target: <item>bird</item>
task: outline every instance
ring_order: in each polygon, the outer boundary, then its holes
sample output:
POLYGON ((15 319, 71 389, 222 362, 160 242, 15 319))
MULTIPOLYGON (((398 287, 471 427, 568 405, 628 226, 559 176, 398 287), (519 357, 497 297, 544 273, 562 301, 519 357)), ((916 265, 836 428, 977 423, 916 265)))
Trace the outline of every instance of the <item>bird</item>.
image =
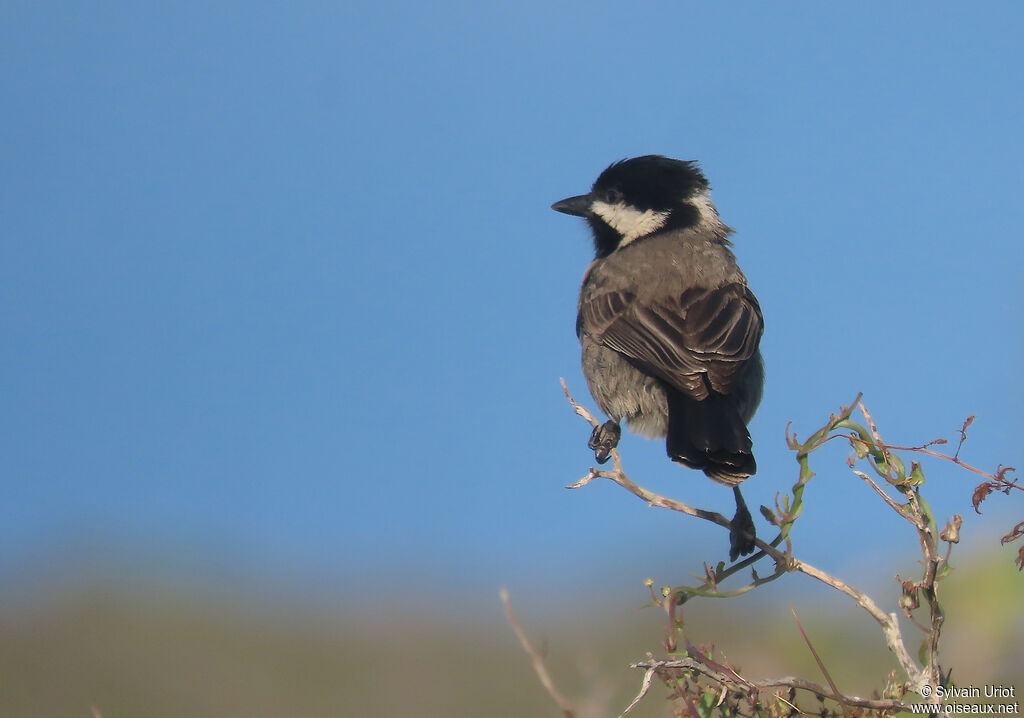
POLYGON ((588 193, 554 202, 552 210, 584 218, 593 236, 594 258, 585 271, 579 296, 576 329, 581 346, 583 372, 592 396, 609 420, 595 428, 587 444, 600 464, 606 462, 620 439, 623 419, 631 430, 649 438, 665 438, 667 454, 676 463, 702 472, 717 483, 733 488, 737 509, 730 528, 730 561, 753 552, 757 544, 754 525, 738 485, 757 471, 748 425, 760 403, 764 381, 764 364, 759 345, 765 327, 761 308, 732 252, 732 228, 723 223, 710 195, 710 186, 698 163, 655 154, 615 161, 600 174, 588 193))

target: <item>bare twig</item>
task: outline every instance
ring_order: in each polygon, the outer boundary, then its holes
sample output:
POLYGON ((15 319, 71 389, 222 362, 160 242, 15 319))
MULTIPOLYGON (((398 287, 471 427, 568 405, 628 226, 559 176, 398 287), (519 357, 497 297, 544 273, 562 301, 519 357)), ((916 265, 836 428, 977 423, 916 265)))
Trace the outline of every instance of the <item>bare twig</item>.
POLYGON ((958 460, 959 453, 967 439, 967 428, 972 424, 976 417, 976 415, 970 415, 965 420, 960 430, 960 439, 956 450, 953 457, 954 461, 958 460))
POLYGON ((743 683, 747 683, 732 667, 714 660, 707 655, 701 650, 688 641, 686 642, 686 651, 690 657, 708 667, 712 670, 718 672, 731 676, 733 680, 743 683))
MULTIPOLYGON (((928 629, 927 664, 920 672, 920 676, 928 685, 935 686, 940 684, 941 675, 938 663, 938 647, 944 615, 937 598, 936 582, 938 566, 941 560, 938 553, 937 538, 933 529, 934 521, 915 488, 906 487, 900 489, 908 501, 908 511, 900 513, 916 527, 923 557, 925 561, 925 573, 917 588, 922 591, 928 602, 930 618, 930 625, 928 629)), ((866 420, 876 444, 884 453, 888 463, 890 447, 885 445, 874 421, 863 403, 858 403, 859 408, 866 420)), ((958 452, 966 439, 966 429, 974 419, 973 415, 966 420, 961 430, 961 440, 956 453, 951 460, 959 465, 958 452)))
MULTIPOLYGON (((983 470, 968 464, 956 457, 929 449, 923 446, 886 445, 887 449, 895 451, 906 451, 920 453, 951 462, 964 469, 993 480, 999 480, 998 475, 983 470)), ((868 446, 872 443, 860 437, 852 434, 834 434, 822 440, 822 444, 832 440, 841 439, 858 442, 868 446)), ((1008 482, 1011 487, 1024 490, 1024 485, 1020 485, 1013 482, 1008 482)), ((1014 467, 1009 467, 1012 471, 1014 467)))
POLYGON ((811 642, 799 619, 794 607, 790 604, 790 608, 800 632, 804 640, 822 673, 826 679, 837 701, 845 705, 845 699, 842 695, 825 666, 821 658, 811 642))
MULTIPOLYGON (((915 461, 907 473, 901 458, 893 450, 915 451, 939 457, 997 481, 1021 488, 1005 478, 1006 469, 993 476, 960 461, 959 453, 969 421, 964 423, 960 445, 953 457, 927 449, 938 440, 920 447, 896 447, 885 444, 875 423, 859 397, 801 445, 787 427, 787 442, 796 452, 802 471, 791 496, 784 496, 781 507, 777 498, 774 512, 762 507, 765 518, 779 528, 779 535, 770 543, 757 539, 758 554, 726 569, 721 562, 714 569, 705 564, 704 582, 702 586, 667 589, 660 601, 670 608, 689 595, 722 597, 739 594, 794 570, 805 574, 852 598, 880 625, 886 644, 894 654, 908 680, 900 688, 920 693, 924 685, 939 686, 942 677, 938 664, 938 647, 943 615, 935 590, 939 567, 944 560, 938 550, 935 519, 918 488, 924 477, 915 461), (834 438, 845 438, 855 446, 857 457, 871 456, 872 468, 905 498, 905 505, 893 498, 883 486, 863 472, 854 470, 893 510, 916 527, 926 570, 920 582, 907 582, 910 591, 919 591, 926 598, 931 619, 927 631, 926 664, 922 667, 911 656, 904 643, 897 614, 884 612, 868 595, 844 581, 792 556, 789 529, 803 510, 803 488, 814 475, 806 459, 812 451, 834 438), (734 591, 721 591, 718 583, 767 555, 775 561, 775 573, 763 579, 754 570, 752 582, 734 591), (860 409, 868 429, 850 419, 854 407, 860 409), (843 429, 852 429, 852 433, 838 433, 843 429), (785 541, 785 551, 778 548, 785 541)), ((633 666, 647 669, 639 694, 622 715, 627 715, 649 691, 653 670, 670 682, 677 675, 663 673, 668 669, 688 669, 719 683, 723 688, 722 701, 730 688, 744 692, 754 702, 757 689, 788 687, 812 692, 822 698, 830 698, 847 707, 887 711, 905 709, 908 705, 898 700, 866 699, 841 695, 801 626, 800 629, 829 684, 829 689, 804 679, 791 677, 749 682, 727 666, 715 662, 686 644, 691 657, 664 661, 653 659, 633 666)), ((614 462, 612 470, 590 469, 586 476, 566 487, 579 489, 598 477, 613 481, 649 505, 677 511, 731 529, 731 522, 725 516, 660 495, 632 481, 624 471, 618 450, 611 451, 614 462)), ((601 422, 571 397, 563 378, 562 389, 576 413, 597 428, 601 422)), ((697 711, 689 694, 680 691, 679 696, 693 715, 697 711)), ((1020 560, 1024 568, 1024 548, 1020 560)), ((945 532, 941 539, 950 541, 945 532)))
MULTIPOLYGON (((647 489, 635 483, 620 469, 615 469, 610 471, 591 468, 588 474, 579 480, 565 487, 572 489, 581 488, 589 483, 595 478, 604 478, 613 481, 643 500, 650 506, 666 508, 709 521, 728 529, 732 526, 728 518, 719 513, 697 508, 683 502, 663 496, 647 489)), ((613 458, 617 458, 617 450, 612 451, 613 458)), ((758 540, 759 545, 764 543, 758 540)))
POLYGON ((889 506, 904 518, 908 518, 904 509, 882 489, 878 485, 872 478, 862 471, 856 470, 852 470, 853 473, 868 483, 889 506))
POLYGON ((808 716, 811 715, 799 709, 797 705, 787 700, 780 695, 776 694, 775 699, 782 702, 794 711, 804 716, 808 716))
MULTIPOLYGON (((560 378, 560 384, 564 394, 571 405, 574 409, 575 413, 585 419, 592 427, 597 428, 601 423, 594 417, 592 413, 573 399, 569 392, 564 378, 560 378)), ((622 472, 621 458, 617 449, 613 448, 610 453, 613 460, 613 467, 614 471, 622 472)), ((581 486, 594 477, 590 477, 579 480, 584 483, 576 482, 581 486)), ((573 485, 566 488, 578 488, 578 486, 573 485)), ((592 467, 591 474, 595 471, 592 467)))
MULTIPOLYGON (((912 689, 916 690, 929 681, 927 672, 922 670, 910 655, 904 643, 896 613, 887 614, 879 608, 868 595, 839 579, 801 560, 796 559, 758 538, 755 543, 760 549, 788 571, 798 571, 814 578, 851 597, 880 624, 887 645, 894 654, 908 678, 912 689)), ((591 468, 588 474, 566 488, 579 488, 588 484, 595 478, 603 478, 613 481, 651 506, 657 506, 677 511, 709 521, 728 529, 731 527, 729 520, 719 513, 697 508, 649 490, 633 482, 623 471, 617 450, 613 450, 612 455, 615 462, 615 470, 607 471, 591 468)), ((595 427, 600 423, 588 411, 573 400, 563 378, 561 382, 564 393, 576 412, 595 427)), ((702 595, 717 596, 729 595, 721 592, 694 591, 702 595)), ((823 435, 816 441, 819 445, 830 438, 823 435)), ((859 405, 859 398, 850 406, 859 405)), ((760 579, 764 582, 770 579, 760 579)))
POLYGON ((642 681, 641 688, 639 693, 620 715, 619 718, 623 718, 636 707, 649 691, 652 683, 653 676, 656 670, 654 667, 647 669, 642 681))
POLYGON ((886 615, 868 595, 841 580, 802 561, 795 560, 794 569, 814 578, 836 589, 852 598, 880 624, 887 645, 894 654, 909 679, 912 689, 920 688, 926 681, 923 673, 907 650, 902 637, 896 612, 886 615))
MULTIPOLYGON (((789 554, 778 550, 775 546, 755 538, 755 543, 761 551, 734 565, 716 572, 700 587, 682 587, 676 592, 720 598, 736 596, 749 591, 758 586, 776 579, 791 569, 789 554), (776 562, 776 570, 770 575, 763 577, 755 577, 751 582, 739 588, 728 591, 721 591, 716 587, 718 582, 765 556, 770 555, 776 562)), ((706 520, 731 530, 731 523, 726 517, 719 513, 695 507, 649 490, 633 482, 620 468, 609 471, 596 469, 592 467, 587 475, 566 487, 572 489, 584 487, 595 478, 603 478, 613 481, 651 506, 665 508, 706 520)), ((613 451, 613 457, 619 462, 617 451, 613 451)), ((779 543, 782 539, 781 534, 773 543, 779 543)))
MULTIPOLYGON (((677 669, 695 671, 718 683, 747 694, 753 690, 759 690, 785 687, 808 691, 818 696, 840 700, 826 687, 808 680, 796 677, 787 677, 753 680, 742 678, 737 679, 735 672, 729 673, 713 669, 690 656, 670 659, 651 659, 630 664, 631 668, 649 670, 653 668, 657 671, 677 669)), ((855 696, 843 696, 842 701, 849 706, 886 711, 906 710, 910 707, 902 701, 891 699, 868 699, 855 696)))
POLYGON ((521 646, 530 659, 532 666, 542 685, 557 705, 566 718, 574 718, 574 712, 570 703, 558 691, 547 669, 542 656, 533 648, 514 613, 511 608, 509 592, 504 587, 500 591, 500 596, 505 612, 508 621, 520 642, 521 646))

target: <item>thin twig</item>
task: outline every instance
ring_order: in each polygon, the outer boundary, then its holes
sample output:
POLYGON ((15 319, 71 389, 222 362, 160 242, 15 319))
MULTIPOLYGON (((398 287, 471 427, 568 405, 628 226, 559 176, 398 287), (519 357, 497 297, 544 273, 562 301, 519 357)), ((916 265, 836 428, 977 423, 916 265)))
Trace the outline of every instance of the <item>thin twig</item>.
POLYGON ((790 608, 799 630, 807 645, 819 668, 826 679, 833 693, 832 697, 840 703, 844 705, 846 704, 845 698, 838 689, 835 683, 809 638, 799 619, 794 607, 790 603, 790 608))
MULTIPOLYGON (((934 686, 938 685, 941 677, 938 662, 938 646, 944 615, 938 600, 935 583, 940 559, 928 512, 922 505, 919 495, 915 489, 907 488, 902 492, 908 501, 910 511, 903 515, 916 527, 925 564, 925 574, 918 586, 927 599, 931 621, 928 633, 928 661, 918 675, 928 684, 934 686)), ((885 452, 887 465, 891 466, 889 459, 889 448, 885 445, 874 421, 863 403, 859 401, 858 406, 865 418, 877 445, 885 452)), ((970 417, 965 423, 961 431, 961 447, 966 437, 965 430, 974 418, 970 417)), ((956 455, 950 458, 954 463, 961 464, 958 458, 959 446, 956 455)))
POLYGON ((655 668, 650 668, 645 672, 640 691, 634 699, 625 709, 620 715, 619 718, 623 718, 634 708, 635 708, 646 695, 650 689, 653 676, 656 670, 655 668))
MULTIPOLYGON (((925 684, 937 685, 930 674, 935 671, 923 670, 909 654, 903 640, 897 615, 893 613, 887 614, 866 594, 843 581, 758 539, 756 545, 779 564, 814 578, 851 597, 880 624, 887 645, 894 654, 908 678, 911 689, 916 691, 925 684)), ((596 478, 604 478, 615 482, 651 506, 657 506, 677 511, 706 520, 731 530, 731 522, 721 514, 694 507, 679 501, 662 496, 635 483, 623 471, 617 450, 612 450, 615 463, 614 471, 605 471, 591 468, 588 474, 566 488, 579 488, 586 485, 596 478)), ((588 411, 573 400, 563 378, 561 384, 566 397, 577 413, 595 427, 600 424, 588 411)), ((878 435, 870 415, 865 412, 868 423, 875 435, 878 447, 886 452, 893 447, 887 447, 878 435)), ((822 439, 815 445, 820 445, 833 438, 844 436, 870 444, 855 436, 833 435, 822 439)), ((865 410, 858 397, 854 404, 865 410)), ((914 521, 911 517, 904 514, 905 518, 914 521)), ((920 510, 915 503, 914 510, 920 510)))
MULTIPOLYGON (((631 664, 631 668, 649 670, 678 669, 695 671, 718 683, 746 693, 750 691, 784 687, 808 691, 820 697, 836 699, 829 689, 811 681, 796 677, 786 677, 757 680, 744 679, 738 680, 724 672, 711 668, 702 662, 690 657, 680 657, 666 660, 652 659, 631 664)), ((909 705, 899 700, 891 699, 870 699, 853 696, 844 696, 845 705, 877 710, 907 710, 909 705)))
POLYGON ((898 618, 895 613, 885 614, 868 595, 837 578, 800 560, 794 559, 794 569, 814 578, 844 593, 852 598, 880 624, 887 645, 894 654, 908 678, 912 689, 916 690, 927 681, 924 674, 906 649, 899 626, 898 618))
POLYGON ((690 657, 708 667, 712 670, 731 677, 733 681, 747 685, 751 685, 748 681, 741 676, 730 666, 713 660, 692 644, 687 641, 686 650, 690 657))
MULTIPOLYGON (((949 461, 967 470, 993 480, 999 481, 999 476, 975 467, 955 457, 919 446, 885 445, 885 449, 899 451, 910 451, 924 454, 949 461)), ((814 448, 830 441, 838 439, 844 439, 850 441, 855 441, 870 447, 872 443, 854 434, 847 434, 842 433, 831 435, 823 439, 814 448)), ((1019 485, 1013 482, 1007 482, 1012 487, 1024 490, 1024 485, 1019 485)))
MULTIPOLYGON (((727 529, 731 529, 731 523, 726 517, 719 513, 698 508, 677 500, 669 498, 647 489, 635 483, 622 471, 618 469, 609 471, 591 468, 588 474, 579 480, 565 487, 574 489, 583 487, 595 478, 604 478, 613 481, 643 500, 650 506, 655 506, 665 508, 706 520, 719 525, 727 529)), ((781 556, 782 554, 769 546, 767 548, 781 556)), ((757 544, 761 545, 768 546, 758 539, 757 544)), ((613 456, 618 452, 613 451, 613 456)))
POLYGON ((518 638, 523 649, 530 659, 532 666, 542 685, 557 705, 566 718, 574 718, 574 712, 570 703, 558 691, 547 669, 542 656, 533 648, 514 613, 511 608, 509 592, 504 588, 500 588, 500 597, 503 604, 507 620, 518 638))
POLYGON ((870 476, 863 472, 858 470, 851 471, 870 485, 889 506, 904 518, 909 518, 903 508, 882 489, 878 485, 870 476))
MULTIPOLYGON (((574 409, 575 413, 583 418, 595 428, 601 425, 591 412, 574 400, 569 391, 564 378, 560 378, 560 384, 564 394, 571 405, 574 409)), ((622 472, 621 458, 617 449, 613 448, 610 453, 613 461, 613 468, 615 471, 622 472)), ((585 483, 579 483, 580 487, 591 479, 581 480, 585 483)), ((574 485, 566 488, 579 488, 574 485)), ((592 474, 595 470, 591 469, 592 474)))
POLYGON ((783 703, 788 706, 793 710, 799 713, 804 716, 809 716, 809 714, 801 710, 793 703, 787 700, 780 695, 775 693, 775 699, 783 703))
MULTIPOLYGON (((915 687, 925 682, 923 674, 904 646, 896 614, 886 615, 866 594, 835 577, 803 561, 791 557, 759 539, 755 542, 765 553, 788 566, 790 570, 800 571, 850 596, 881 625, 886 642, 915 687)), ((594 478, 606 478, 615 482, 652 506, 659 506, 708 520, 726 528, 730 526, 728 519, 720 514, 696 508, 653 492, 636 484, 620 471, 600 471, 592 468, 589 474, 579 481, 569 485, 568 488, 578 488, 587 484, 594 478)))
POLYGON ((956 450, 953 457, 954 461, 958 460, 960 451, 967 439, 967 428, 972 424, 976 417, 976 415, 970 415, 965 420, 959 432, 960 434, 960 439, 956 450))

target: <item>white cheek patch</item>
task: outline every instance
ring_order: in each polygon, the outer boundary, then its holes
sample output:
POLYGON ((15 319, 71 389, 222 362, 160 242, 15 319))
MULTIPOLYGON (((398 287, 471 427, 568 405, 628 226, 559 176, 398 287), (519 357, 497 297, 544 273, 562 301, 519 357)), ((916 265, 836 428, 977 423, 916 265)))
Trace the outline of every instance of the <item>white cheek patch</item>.
POLYGON ((688 201, 698 210, 699 216, 697 227, 703 229, 712 229, 721 226, 721 221, 717 210, 712 202, 708 191, 704 190, 693 197, 688 201))
POLYGON ((670 213, 668 211, 660 212, 652 210, 640 210, 622 203, 611 204, 596 200, 591 207, 591 211, 599 217, 622 236, 620 247, 625 245, 634 240, 656 231, 665 225, 670 213))

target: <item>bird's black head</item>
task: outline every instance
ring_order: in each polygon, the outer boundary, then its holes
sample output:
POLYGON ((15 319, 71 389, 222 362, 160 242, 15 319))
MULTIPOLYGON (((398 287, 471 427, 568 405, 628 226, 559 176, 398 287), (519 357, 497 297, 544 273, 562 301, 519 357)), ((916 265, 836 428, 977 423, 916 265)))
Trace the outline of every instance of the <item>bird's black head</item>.
POLYGON ((589 194, 568 198, 551 205, 557 211, 586 218, 593 232, 597 257, 603 257, 633 241, 665 230, 695 228, 705 224, 718 240, 724 240, 729 230, 719 221, 717 212, 709 197, 709 184, 695 162, 677 160, 658 155, 648 155, 614 162, 596 180, 589 194))

